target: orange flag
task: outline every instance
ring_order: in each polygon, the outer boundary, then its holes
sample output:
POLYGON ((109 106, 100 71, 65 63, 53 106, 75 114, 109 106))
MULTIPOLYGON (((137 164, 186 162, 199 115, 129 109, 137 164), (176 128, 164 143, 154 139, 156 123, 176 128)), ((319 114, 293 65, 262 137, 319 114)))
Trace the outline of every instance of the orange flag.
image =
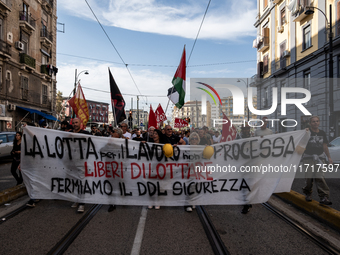
POLYGON ((84 95, 81 87, 80 83, 78 83, 78 87, 76 92, 74 96, 68 101, 73 110, 78 118, 80 118, 80 119, 84 126, 85 126, 89 119, 89 115, 88 106, 84 95))

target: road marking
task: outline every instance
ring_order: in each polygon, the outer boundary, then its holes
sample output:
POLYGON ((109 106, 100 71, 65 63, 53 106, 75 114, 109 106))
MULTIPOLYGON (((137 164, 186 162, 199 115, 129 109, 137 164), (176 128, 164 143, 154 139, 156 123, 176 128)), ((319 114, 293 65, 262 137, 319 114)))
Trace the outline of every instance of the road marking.
POLYGON ((146 219, 147 215, 147 208, 145 205, 142 209, 140 218, 136 233, 131 253, 131 255, 136 255, 140 254, 140 250, 142 242, 145 226, 146 219))

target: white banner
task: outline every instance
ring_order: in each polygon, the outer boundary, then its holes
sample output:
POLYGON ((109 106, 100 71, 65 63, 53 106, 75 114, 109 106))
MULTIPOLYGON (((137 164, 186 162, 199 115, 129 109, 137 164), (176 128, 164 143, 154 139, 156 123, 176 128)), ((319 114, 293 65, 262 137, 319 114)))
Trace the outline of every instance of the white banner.
POLYGON ((214 144, 214 152, 210 159, 203 159, 204 146, 196 146, 184 145, 174 147, 174 156, 170 158, 165 158, 162 151, 162 144, 142 143, 136 141, 71 133, 33 127, 26 127, 23 134, 21 157, 21 167, 27 189, 30 197, 36 199, 60 199, 78 202, 102 204, 179 206, 185 205, 230 204, 250 204, 267 202, 272 193, 290 191, 291 185, 302 154, 309 138, 309 132, 303 131, 298 131, 263 137, 255 137, 218 144, 214 144))

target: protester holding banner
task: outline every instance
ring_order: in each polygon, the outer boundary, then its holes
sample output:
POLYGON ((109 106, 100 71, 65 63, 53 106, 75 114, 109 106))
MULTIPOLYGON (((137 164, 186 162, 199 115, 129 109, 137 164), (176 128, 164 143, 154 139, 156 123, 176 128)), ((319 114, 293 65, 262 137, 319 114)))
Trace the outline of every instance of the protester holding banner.
POLYGON ((190 130, 188 130, 184 132, 184 136, 183 139, 186 143, 186 145, 189 145, 189 142, 190 130))
POLYGON ((266 117, 264 117, 262 118, 263 124, 260 128, 255 131, 255 136, 259 136, 262 137, 266 135, 270 135, 273 134, 272 129, 271 131, 268 127, 267 129, 268 122, 267 120, 268 118, 266 117))
POLYGON ((144 141, 143 137, 141 135, 141 131, 138 129, 136 132, 136 136, 131 140, 140 141, 144 141))
POLYGON ((325 132, 318 128, 320 124, 320 118, 317 116, 312 116, 309 121, 310 127, 311 135, 302 159, 304 170, 306 174, 306 185, 303 189, 304 194, 305 192, 306 198, 305 196, 306 201, 311 202, 312 200, 311 196, 312 192, 313 182, 315 180, 317 187, 317 191, 320 198, 320 204, 331 205, 332 203, 329 199, 329 188, 326 182, 322 171, 314 171, 314 169, 318 169, 318 166, 326 164, 326 157, 327 155, 329 165, 333 163, 333 160, 331 159, 327 145, 328 144, 328 140, 325 132))
POLYGON ((200 142, 200 138, 198 134, 199 133, 193 132, 192 132, 189 137, 189 144, 192 145, 198 145, 200 142))
MULTIPOLYGON (((246 125, 241 127, 241 133, 237 135, 236 139, 243 139, 251 137, 250 131, 250 127, 247 123, 246 125)), ((251 204, 247 204, 245 205, 244 205, 242 210, 241 211, 242 214, 246 214, 251 210, 249 209, 253 207, 252 206, 251 204)))
POLYGON ((121 126, 120 126, 123 132, 123 137, 126 139, 131 139, 131 133, 127 132, 128 128, 128 125, 125 123, 121 123, 121 126))
POLYGON ((153 142, 153 135, 155 128, 156 127, 150 126, 147 133, 143 136, 144 140, 144 141, 149 142, 153 142))
POLYGON ((114 128, 110 129, 110 136, 114 138, 123 138, 123 133, 121 129, 119 128, 114 128))
POLYGON ((167 143, 171 143, 169 144, 175 145, 179 144, 180 145, 184 145, 186 144, 184 140, 181 138, 177 136, 173 135, 172 131, 172 127, 170 125, 166 125, 165 128, 165 134, 162 134, 160 141, 160 143, 166 144, 167 143))
POLYGON ((213 143, 215 144, 220 142, 221 140, 221 136, 219 132, 219 131, 216 130, 214 133, 213 137, 212 135, 213 143))
MULTIPOLYGON (((153 131, 153 135, 151 139, 153 140, 153 143, 160 143, 160 137, 162 136, 162 132, 160 130, 156 129, 153 131)), ((160 209, 160 206, 155 206, 156 211, 157 210, 160 209)), ((148 206, 148 209, 152 209, 154 207, 152 206, 148 206)))
MULTIPOLYGON (((73 128, 72 132, 75 133, 79 133, 91 135, 91 133, 87 131, 82 129, 83 122, 82 124, 81 119, 76 117, 76 118, 73 119, 72 124, 73 128)), ((84 207, 85 204, 83 203, 79 203, 79 206, 78 203, 73 203, 71 207, 74 208, 76 208, 78 206, 77 212, 79 213, 83 213, 85 208, 84 207)))
POLYGON ((16 180, 17 181, 17 185, 21 184, 23 181, 23 179, 20 170, 19 172, 19 176, 17 173, 18 166, 20 165, 21 145, 22 133, 17 131, 13 142, 13 148, 11 152, 12 158, 13 158, 11 168, 11 172, 13 176, 16 180))
POLYGON ((200 129, 198 135, 199 133, 200 140, 199 145, 211 145, 211 141, 210 140, 206 135, 203 129, 200 129))
POLYGON ((160 143, 160 137, 163 135, 161 131, 157 129, 156 128, 153 132, 153 134, 152 139, 151 137, 153 143, 160 143))

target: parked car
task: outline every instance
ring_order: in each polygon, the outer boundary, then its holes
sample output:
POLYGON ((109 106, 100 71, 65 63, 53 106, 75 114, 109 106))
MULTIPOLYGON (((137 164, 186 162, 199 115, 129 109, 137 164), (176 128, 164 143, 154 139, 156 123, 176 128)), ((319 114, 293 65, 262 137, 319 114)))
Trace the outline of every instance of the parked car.
POLYGON ((10 154, 12 150, 13 146, 13 141, 15 137, 16 132, 0 132, 0 157, 1 159, 6 158, 10 158, 11 156, 10 154))
POLYGON ((340 137, 337 137, 329 143, 328 147, 330 154, 331 157, 334 163, 340 164, 340 137))

